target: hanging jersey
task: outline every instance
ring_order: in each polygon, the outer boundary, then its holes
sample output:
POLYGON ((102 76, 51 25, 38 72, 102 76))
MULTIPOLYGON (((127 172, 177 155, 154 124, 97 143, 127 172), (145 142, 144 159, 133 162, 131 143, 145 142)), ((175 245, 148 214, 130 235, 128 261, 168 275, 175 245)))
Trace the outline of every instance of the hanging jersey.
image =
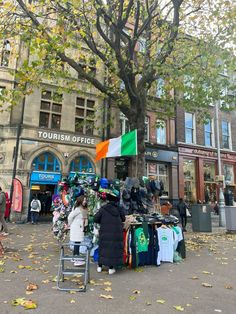
POLYGON ((178 226, 173 226, 172 228, 174 232, 174 250, 176 250, 179 242, 182 240, 183 240, 183 238, 182 229, 178 226))
POLYGON ((161 227, 157 229, 158 238, 159 248, 160 249, 158 253, 157 261, 157 265, 160 265, 161 261, 174 263, 173 262, 174 248, 174 232, 172 229, 168 228, 161 228, 161 227))
POLYGON ((137 247, 137 251, 140 252, 147 252, 148 250, 149 239, 145 236, 143 228, 137 228, 135 231, 135 236, 137 247))

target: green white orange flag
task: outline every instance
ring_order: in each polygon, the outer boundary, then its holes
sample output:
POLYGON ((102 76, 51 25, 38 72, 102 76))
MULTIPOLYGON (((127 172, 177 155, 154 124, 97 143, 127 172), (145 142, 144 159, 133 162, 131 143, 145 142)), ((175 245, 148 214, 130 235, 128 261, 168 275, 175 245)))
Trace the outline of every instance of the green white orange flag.
POLYGON ((111 139, 103 142, 98 143, 96 146, 96 156, 95 160, 97 161, 103 158, 114 157, 124 156, 137 155, 137 130, 134 130, 121 136, 120 137, 111 139))

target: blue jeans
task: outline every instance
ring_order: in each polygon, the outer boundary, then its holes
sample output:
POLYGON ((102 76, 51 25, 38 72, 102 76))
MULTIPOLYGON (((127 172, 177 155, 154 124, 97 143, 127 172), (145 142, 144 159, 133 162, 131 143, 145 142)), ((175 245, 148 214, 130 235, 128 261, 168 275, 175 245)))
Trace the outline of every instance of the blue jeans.
POLYGON ((39 214, 38 212, 32 211, 31 212, 31 222, 33 223, 37 223, 38 222, 39 214))

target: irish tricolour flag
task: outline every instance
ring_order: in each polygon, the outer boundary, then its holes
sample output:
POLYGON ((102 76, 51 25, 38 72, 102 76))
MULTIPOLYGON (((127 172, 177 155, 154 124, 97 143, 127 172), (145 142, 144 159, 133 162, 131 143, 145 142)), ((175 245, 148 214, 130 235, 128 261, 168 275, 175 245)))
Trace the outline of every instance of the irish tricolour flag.
POLYGON ((103 158, 114 157, 133 155, 137 155, 137 130, 134 130, 121 136, 120 137, 111 139, 103 142, 98 143, 96 146, 96 158, 95 160, 97 161, 103 158))

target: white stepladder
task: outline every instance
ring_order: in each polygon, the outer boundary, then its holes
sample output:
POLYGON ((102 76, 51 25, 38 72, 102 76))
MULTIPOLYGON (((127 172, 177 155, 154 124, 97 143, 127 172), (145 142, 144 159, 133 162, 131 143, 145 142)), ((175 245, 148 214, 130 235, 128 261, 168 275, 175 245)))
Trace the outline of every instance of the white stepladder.
POLYGON ((79 244, 85 248, 85 252, 83 254, 75 255, 71 255, 70 250, 70 244, 68 243, 66 244, 62 244, 60 248, 60 255, 58 271, 57 278, 57 288, 62 291, 76 291, 85 292, 86 290, 87 285, 90 279, 90 246, 85 244, 79 244), (68 287, 64 284, 65 280, 65 275, 72 275, 70 276, 82 275, 83 280, 83 284, 78 287, 68 287), (74 266, 72 262, 75 260, 80 261, 82 265, 80 266, 74 266))

